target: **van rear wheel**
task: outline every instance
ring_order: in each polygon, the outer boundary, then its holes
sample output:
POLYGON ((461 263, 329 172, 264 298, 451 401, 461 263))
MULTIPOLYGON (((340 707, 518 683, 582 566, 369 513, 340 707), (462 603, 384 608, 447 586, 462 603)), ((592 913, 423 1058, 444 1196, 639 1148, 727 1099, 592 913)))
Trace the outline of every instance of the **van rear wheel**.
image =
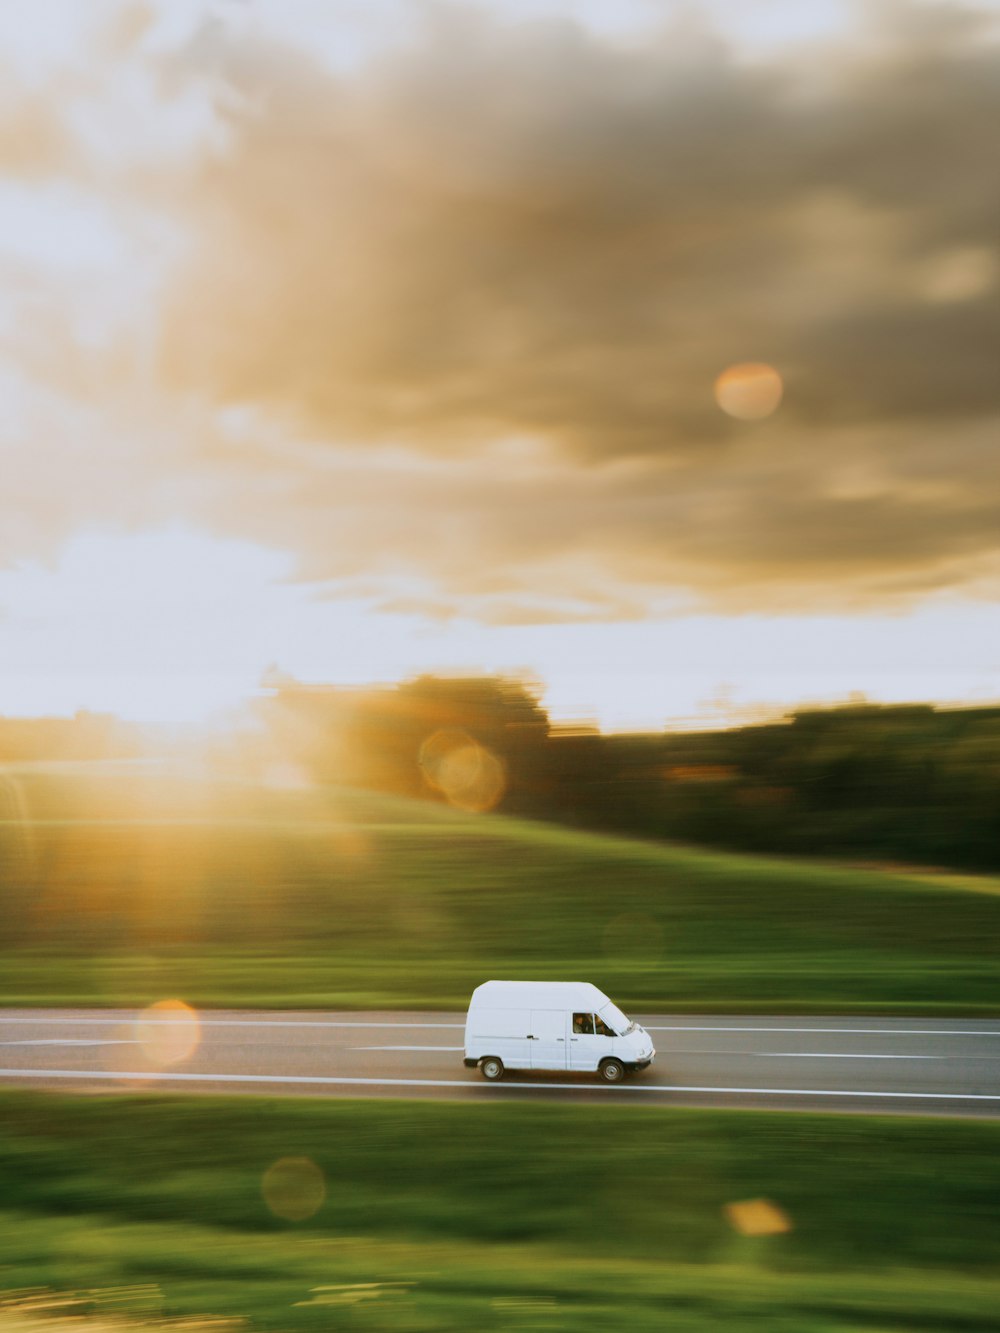
POLYGON ((622 1062, 616 1059, 612 1058, 603 1061, 600 1066, 599 1073, 602 1080, 607 1083, 617 1083, 622 1081, 625 1076, 625 1068, 622 1062))
POLYGON ((504 1067, 502 1061, 497 1057, 488 1056, 484 1058, 480 1064, 480 1070, 484 1078, 489 1081, 498 1081, 503 1077, 504 1067))

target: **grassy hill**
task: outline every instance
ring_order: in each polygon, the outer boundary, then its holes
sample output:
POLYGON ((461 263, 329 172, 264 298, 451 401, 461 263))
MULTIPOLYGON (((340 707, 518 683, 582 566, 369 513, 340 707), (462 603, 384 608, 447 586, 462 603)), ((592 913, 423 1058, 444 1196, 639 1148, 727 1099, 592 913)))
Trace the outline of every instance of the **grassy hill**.
POLYGON ((1000 880, 856 868, 804 861, 721 854, 583 833, 538 823, 460 814, 445 807, 331 788, 267 788, 149 770, 66 766, 58 770, 7 770, 0 779, 0 1003, 134 1005, 173 995, 197 1005, 234 1005, 462 1008, 472 987, 488 977, 590 979, 631 1009, 1000 1013, 1000 880))

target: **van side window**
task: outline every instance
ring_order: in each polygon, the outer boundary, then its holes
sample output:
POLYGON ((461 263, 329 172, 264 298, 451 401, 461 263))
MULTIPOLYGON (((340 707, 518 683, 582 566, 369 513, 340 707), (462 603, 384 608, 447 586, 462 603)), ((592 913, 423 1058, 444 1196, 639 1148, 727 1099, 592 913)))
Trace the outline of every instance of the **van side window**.
POLYGON ((579 1034, 594 1035, 594 1015, 585 1013, 573 1013, 573 1030, 574 1034, 579 1034))
POLYGON ((596 1019, 596 1029, 597 1035, 612 1037, 618 1035, 598 1016, 596 1019))

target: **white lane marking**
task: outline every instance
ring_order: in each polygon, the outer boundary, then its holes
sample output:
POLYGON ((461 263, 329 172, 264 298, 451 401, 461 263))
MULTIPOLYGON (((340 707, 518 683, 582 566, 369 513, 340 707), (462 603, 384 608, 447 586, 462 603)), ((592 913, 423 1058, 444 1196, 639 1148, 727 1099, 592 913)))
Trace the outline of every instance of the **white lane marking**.
MULTIPOLYGON (((918 1054, 839 1053, 827 1052, 747 1052, 761 1058, 765 1058, 856 1059, 895 1060, 935 1060, 953 1058, 960 1058, 940 1055, 918 1054)), ((744 1054, 739 1051, 730 1054, 744 1054)))
MULTIPOLYGON (((770 1052, 732 1051, 722 1052, 710 1050, 689 1051, 681 1053, 685 1055, 754 1056, 765 1058, 857 1059, 890 1060, 941 1060, 959 1058, 990 1058, 986 1057, 955 1057, 944 1055, 920 1054, 839 1053, 821 1052, 770 1052)), ((454 1052, 464 1050, 462 1046, 394 1045, 353 1047, 348 1049, 359 1051, 374 1051, 397 1052, 409 1051, 426 1052, 454 1052)))
MULTIPOLYGON (((469 1090, 492 1091, 497 1089, 546 1090, 580 1089, 581 1085, 565 1083, 486 1083, 478 1081, 357 1077, 124 1071, 105 1076, 97 1071, 71 1070, 38 1070, 0 1069, 0 1078, 47 1079, 80 1079, 101 1080, 114 1084, 131 1079, 140 1081, 277 1084, 463 1088, 469 1090)), ((597 1092, 633 1092, 700 1093, 738 1095, 907 1099, 960 1102, 969 1101, 1000 1102, 1000 1094, 800 1089, 711 1086, 617 1084, 613 1087, 594 1082, 583 1090, 597 1092)))
MULTIPOLYGON (((456 1023, 359 1022, 336 1020, 258 1020, 206 1018, 198 1014, 201 1027, 271 1027, 341 1028, 345 1027, 398 1029, 411 1028, 422 1030, 429 1028, 464 1029, 465 1021, 456 1023)), ((27 1024, 57 1023, 78 1025, 120 1023, 133 1016, 133 1011, 128 1011, 127 1017, 119 1013, 113 1017, 98 1016, 90 1017, 0 1017, 0 1024, 27 1024)), ((149 1018, 142 1021, 147 1024, 173 1024, 189 1022, 189 1019, 149 1018)))
POLYGON ((116 1044, 139 1044, 137 1039, 94 1038, 50 1038, 46 1039, 24 1039, 12 1041, 0 1041, 0 1046, 48 1046, 71 1047, 92 1047, 116 1044))
POLYGON ((432 1052, 454 1052, 464 1050, 462 1046, 437 1046, 415 1045, 390 1045, 386 1046, 373 1046, 355 1047, 350 1049, 361 1051, 388 1051, 392 1052, 409 1051, 432 1052))
MULTIPOLYGON (((653 1032, 811 1033, 824 1034, 887 1035, 895 1036, 926 1035, 968 1037, 1000 1037, 1000 1030, 949 1029, 791 1027, 732 1025, 676 1024, 672 1025, 650 1025, 646 1030, 653 1032)), ((215 1019, 198 1014, 202 1027, 359 1028, 412 1029, 464 1029, 465 1021, 452 1023, 432 1022, 427 1023, 343 1020, 339 1019, 281 1020, 215 1019)), ((47 1024, 85 1025, 116 1024, 135 1016, 132 1010, 123 1015, 78 1017, 26 1016, 0 1016, 0 1027, 6 1024, 47 1024)), ((184 1019, 158 1018, 143 1021, 168 1025, 189 1021, 184 1019)))
POLYGON ((653 1032, 724 1032, 842 1034, 903 1036, 908 1035, 932 1035, 974 1037, 1000 1037, 1000 1030, 938 1029, 819 1028, 807 1027, 762 1027, 740 1026, 677 1025, 667 1026, 650 1026, 645 1030, 653 1032))

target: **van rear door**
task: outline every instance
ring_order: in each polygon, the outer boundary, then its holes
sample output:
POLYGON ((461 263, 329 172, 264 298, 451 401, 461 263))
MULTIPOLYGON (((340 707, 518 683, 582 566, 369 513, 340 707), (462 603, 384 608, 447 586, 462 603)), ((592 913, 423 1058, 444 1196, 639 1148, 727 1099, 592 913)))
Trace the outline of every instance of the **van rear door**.
POLYGON ((567 1051, 566 1038, 567 1016, 564 1010, 531 1010, 530 1045, 531 1069, 563 1070, 567 1068, 567 1051))
POLYGON ((527 1035, 531 1030, 531 1011, 527 1008, 514 1009, 477 1006, 470 1009, 466 1032, 466 1057, 476 1059, 489 1055, 498 1055, 508 1069, 530 1069, 532 1041, 527 1040, 527 1035))

